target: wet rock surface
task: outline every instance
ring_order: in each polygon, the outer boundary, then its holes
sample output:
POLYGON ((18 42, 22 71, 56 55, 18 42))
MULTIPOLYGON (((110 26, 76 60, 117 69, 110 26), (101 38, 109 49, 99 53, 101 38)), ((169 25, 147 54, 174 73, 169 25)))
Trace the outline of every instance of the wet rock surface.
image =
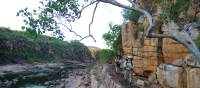
MULTIPOLYGON (((54 64, 45 65, 47 64, 34 65, 31 67, 27 67, 27 68, 22 66, 23 70, 29 68, 29 70, 19 72, 13 71, 8 70, 8 68, 5 72, 4 67, 0 70, 3 75, 0 75, 0 88, 160 88, 156 85, 150 85, 147 78, 145 81, 145 79, 137 76, 132 76, 131 83, 124 79, 124 76, 122 72, 116 72, 114 67, 115 66, 110 64, 108 65, 96 65, 91 69, 90 70, 85 67, 85 65, 76 63, 77 64, 58 64, 52 63, 54 64), (10 71, 7 74, 6 71, 10 71)), ((20 66, 16 67, 19 69, 20 66)))
MULTIPOLYGON (((50 87, 55 88, 56 86, 61 84, 64 79, 69 78, 70 78, 70 75, 68 74, 75 74, 73 73, 75 69, 84 69, 85 67, 85 65, 77 62, 69 62, 67 63, 55 63, 37 64, 30 64, 22 65, 18 64, 14 65, 10 65, 0 66, 0 88, 28 88, 25 86, 29 85, 44 86, 44 88, 48 88, 50 87)), ((62 87, 57 87, 60 88, 62 87)))

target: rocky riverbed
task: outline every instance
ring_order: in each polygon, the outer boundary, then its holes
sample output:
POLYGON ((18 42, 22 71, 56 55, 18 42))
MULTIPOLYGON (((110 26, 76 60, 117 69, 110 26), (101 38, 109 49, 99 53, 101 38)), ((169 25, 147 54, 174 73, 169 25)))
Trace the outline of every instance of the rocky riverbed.
MULTIPOLYGON (((138 79, 136 78, 132 86, 127 81, 123 79, 123 74, 120 72, 115 72, 114 67, 115 66, 110 64, 104 65, 95 65, 93 68, 89 69, 85 66, 87 65, 79 62, 68 62, 66 63, 59 63, 33 64, 19 65, 21 64, 10 65, 0 66, 0 88, 133 88, 134 85, 134 87, 135 88, 149 88, 149 87, 145 87, 137 84, 138 79)), ((140 80, 140 84, 144 82, 145 81, 140 80)), ((155 87, 150 87, 151 88, 157 88, 155 87)))
MULTIPOLYGON (((34 64, 30 64, 20 65, 22 64, 8 65, 0 66, 0 88, 77 88, 75 87, 66 87, 69 86, 74 85, 75 81, 72 80, 82 80, 86 73, 85 69, 86 65, 78 62, 66 62, 64 63, 47 63, 39 64, 41 63, 34 64)), ((79 84, 82 82, 78 82, 79 84)))

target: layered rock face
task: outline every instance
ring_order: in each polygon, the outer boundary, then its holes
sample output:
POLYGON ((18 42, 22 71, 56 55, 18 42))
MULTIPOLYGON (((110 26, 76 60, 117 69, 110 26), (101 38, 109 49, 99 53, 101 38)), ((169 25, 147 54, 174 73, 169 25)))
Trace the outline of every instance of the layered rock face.
POLYGON ((125 25, 123 25, 122 36, 123 36, 122 39, 123 55, 125 57, 129 55, 132 55, 132 50, 134 42, 133 36, 132 33, 134 25, 133 22, 130 22, 125 25))
POLYGON ((165 38, 161 39, 157 38, 148 38, 144 36, 143 36, 143 32, 142 32, 137 33, 137 39, 133 34, 136 25, 132 22, 129 22, 123 27, 122 32, 122 38, 123 54, 123 58, 127 58, 130 56, 132 57, 133 69, 133 73, 134 73, 141 76, 146 76, 151 79, 155 79, 154 80, 150 80, 151 82, 155 82, 161 85, 162 87, 167 88, 199 88, 200 81, 198 81, 200 78, 200 68, 196 67, 194 69, 195 63, 195 61, 193 55, 189 52, 190 51, 181 44, 169 38, 165 38), (145 37, 142 39, 138 39, 141 37, 140 36, 145 37))
MULTIPOLYGON (((127 58, 132 57, 133 68, 133 72, 137 75, 144 76, 148 77, 152 82, 160 84, 164 88, 199 88, 200 81, 199 64, 197 64, 194 57, 186 47, 176 41, 175 41, 170 38, 147 38, 144 34, 148 26, 147 18, 143 17, 141 22, 138 21, 137 23, 131 22, 130 21, 124 24, 124 26, 122 29, 122 38, 123 58, 127 58), (142 31, 137 27, 141 25, 144 27, 142 31)), ((164 2, 156 2, 159 0, 152 0, 148 1, 142 0, 135 0, 137 4, 143 7, 152 8, 148 10, 153 17, 153 25, 154 23, 153 31, 154 33, 163 34, 168 32, 172 32, 172 35, 176 35, 183 32, 188 34, 193 40, 197 39, 199 36, 199 29, 192 29, 188 28, 189 31, 185 31, 186 29, 186 24, 196 21, 199 21, 200 17, 200 10, 199 6, 200 2, 197 0, 160 0, 164 2), (165 10, 170 7, 174 9, 171 13, 175 12, 177 14, 173 14, 171 18, 172 25, 169 27, 168 22, 164 18, 160 18, 165 14, 165 10), (168 29, 171 27, 171 31, 168 29), (187 2, 189 3, 182 3, 187 2)))
POLYGON ((158 64, 158 59, 159 55, 158 48, 159 48, 158 43, 158 39, 156 38, 146 38, 145 36, 144 40, 138 39, 142 37, 143 37, 143 32, 140 32, 137 34, 138 38, 135 38, 135 36, 133 36, 133 32, 135 27, 133 26, 135 26, 133 22, 128 22, 125 26, 127 27, 122 27, 125 29, 122 29, 122 40, 123 52, 124 58, 128 58, 128 56, 134 57, 133 58, 132 62, 134 66, 134 72, 140 75, 141 75, 146 71, 155 72, 156 68, 158 64), (143 42, 143 44, 140 43, 143 42))
POLYGON ((181 44, 180 44, 173 40, 168 38, 164 38, 166 39, 163 39, 163 47, 162 45, 163 49, 162 49, 163 51, 164 63, 169 64, 176 64, 176 61, 183 60, 186 56, 187 54, 188 56, 189 52, 187 48, 186 48, 181 44))

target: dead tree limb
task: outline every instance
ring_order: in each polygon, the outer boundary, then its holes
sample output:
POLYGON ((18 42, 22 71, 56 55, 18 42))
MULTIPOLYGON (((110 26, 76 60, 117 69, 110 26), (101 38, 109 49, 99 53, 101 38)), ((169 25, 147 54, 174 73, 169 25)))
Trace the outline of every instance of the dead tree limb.
POLYGON ((96 0, 95 1, 91 1, 90 3, 85 6, 83 6, 79 13, 81 14, 78 16, 78 18, 79 20, 82 14, 83 10, 95 3, 98 1, 96 0))
POLYGON ((99 1, 95 0, 96 1, 92 1, 88 4, 84 6, 83 5, 79 12, 79 16, 74 18, 80 19, 82 12, 87 8, 92 5, 96 3, 95 8, 94 8, 91 22, 89 23, 88 30, 88 35, 84 36, 80 35, 74 31, 73 30, 71 23, 71 21, 65 21, 63 22, 62 18, 56 13, 54 13, 52 14, 57 21, 58 21, 57 24, 64 27, 70 31, 68 32, 73 32, 71 33, 76 34, 74 35, 80 38, 80 42, 81 41, 86 38, 90 37, 96 42, 95 38, 94 37, 91 33, 91 27, 93 23, 96 10, 99 3, 99 1), (70 26, 70 27, 67 25, 68 23, 70 26))
POLYGON ((88 28, 89 32, 88 36, 83 37, 80 41, 88 37, 91 37, 96 43, 96 41, 92 34, 91 33, 91 27, 93 23, 96 10, 100 1, 98 1, 95 6, 93 12, 92 18, 91 22, 90 22, 88 27, 89 29, 88 28))

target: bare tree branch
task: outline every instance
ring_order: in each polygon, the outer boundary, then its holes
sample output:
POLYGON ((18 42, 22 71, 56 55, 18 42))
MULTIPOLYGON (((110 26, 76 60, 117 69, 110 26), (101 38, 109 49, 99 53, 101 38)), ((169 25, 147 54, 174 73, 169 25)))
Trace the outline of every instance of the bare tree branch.
MULTIPOLYGON (((92 37, 95 42, 96 42, 96 41, 92 35, 91 32, 91 26, 93 23, 96 10, 100 1, 98 1, 95 6, 94 10, 93 11, 92 19, 89 25, 89 36, 92 37)), ((82 40, 82 39, 81 38, 81 40, 82 40)))
POLYGON ((74 33, 74 34, 82 39, 84 38, 80 35, 79 35, 74 31, 66 25, 62 23, 56 23, 59 24, 67 28, 69 31, 70 32, 74 33))
MULTIPOLYGON (((192 39, 190 35, 191 35, 193 34, 189 34, 189 29, 190 27, 195 28, 199 26, 200 26, 200 24, 196 23, 190 23, 185 25, 180 32, 174 34, 172 30, 174 30, 172 27, 172 21, 171 21, 167 24, 169 24, 168 27, 168 31, 163 33, 164 34, 153 33, 149 33, 149 35, 147 36, 158 38, 170 38, 182 44, 189 49, 190 52, 194 54, 197 58, 197 62, 200 63, 200 53, 198 48, 195 43, 192 39)), ((192 28, 191 30, 193 30, 192 28)))
POLYGON ((147 37, 148 37, 148 36, 152 29, 153 25, 153 18, 150 13, 146 10, 140 8, 136 3, 131 0, 127 0, 134 6, 135 10, 142 12, 147 18, 149 23, 148 26, 146 33, 145 33, 147 37))
POLYGON ((89 24, 88 35, 86 36, 82 36, 77 33, 74 31, 73 30, 72 26, 70 21, 66 21, 64 23, 62 19, 57 13, 53 13, 53 15, 56 19, 56 20, 60 22, 57 22, 57 24, 62 26, 68 29, 70 33, 71 31, 73 33, 80 38, 80 42, 81 41, 86 38, 90 37, 96 42, 95 38, 94 37, 91 33, 91 27, 93 23, 94 19, 94 17, 97 7, 99 3, 99 1, 95 1, 97 0, 93 1, 85 6, 84 5, 80 11, 80 15, 77 17, 75 18, 79 19, 81 17, 82 11, 86 9, 88 7, 94 4, 95 3, 96 3, 95 8, 94 8, 91 22, 89 24), (69 26, 65 23, 68 22, 69 26))
POLYGON ((70 24, 70 28, 65 24, 67 23, 64 24, 61 18, 59 17, 61 16, 57 16, 59 15, 55 13, 53 14, 54 16, 55 17, 60 21, 56 23, 59 25, 61 25, 68 29, 70 33, 71 32, 75 34, 75 35, 82 39, 83 37, 75 32, 75 31, 72 30, 72 26, 70 22, 67 22, 70 24))
POLYGON ((156 33, 149 33, 149 37, 154 38, 172 38, 173 37, 171 33, 160 34, 156 33))
POLYGON ((181 31, 183 32, 180 32, 173 36, 176 37, 177 41, 182 44, 190 50, 197 58, 198 63, 200 63, 200 53, 198 48, 195 43, 191 38, 187 32, 181 31))
POLYGON ((82 14, 82 11, 96 2, 98 1, 96 0, 94 1, 93 1, 85 6, 83 6, 79 13, 81 14, 78 16, 78 18, 79 20, 82 14))
POLYGON ((90 35, 86 36, 79 40, 81 41, 86 38, 90 37, 93 38, 93 39, 96 43, 95 37, 94 39, 93 35, 90 35))
POLYGON ((139 8, 139 6, 134 2, 130 0, 128 0, 132 5, 134 7, 132 7, 125 5, 124 5, 120 3, 115 0, 98 0, 105 3, 107 3, 120 7, 127 9, 134 10, 138 11, 142 13, 147 17, 149 25, 148 23, 148 27, 147 30, 145 34, 148 38, 148 36, 153 26, 153 18, 149 12, 143 9, 139 8))

